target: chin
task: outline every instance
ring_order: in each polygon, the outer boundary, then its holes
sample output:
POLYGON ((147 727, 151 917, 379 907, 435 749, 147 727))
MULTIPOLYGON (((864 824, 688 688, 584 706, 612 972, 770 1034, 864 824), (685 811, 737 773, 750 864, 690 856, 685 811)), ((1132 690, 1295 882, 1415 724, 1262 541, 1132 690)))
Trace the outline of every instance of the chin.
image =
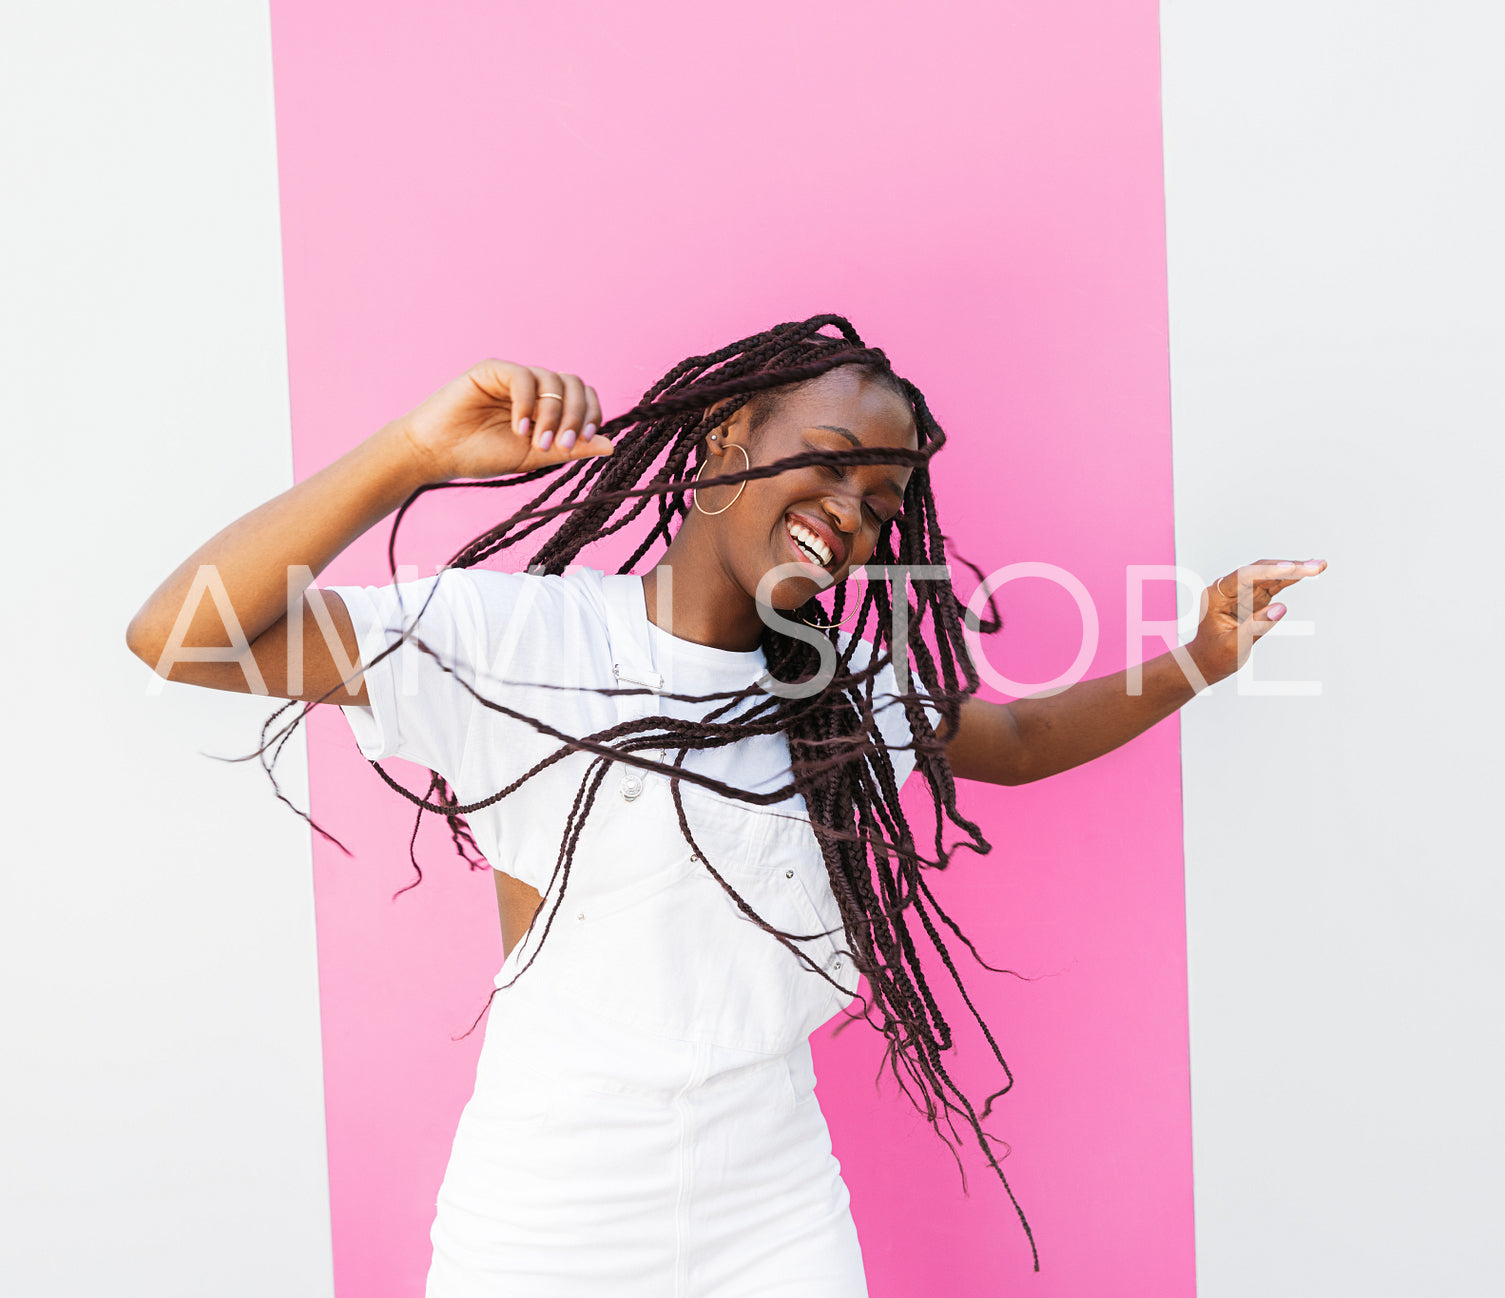
MULTIPOLYGON (((783 578, 774 588, 771 606, 781 613, 789 614, 829 587, 822 587, 810 578, 796 576, 783 578)), ((751 595, 755 598, 761 577, 778 565, 772 563, 765 571, 752 581, 748 588, 751 595)))

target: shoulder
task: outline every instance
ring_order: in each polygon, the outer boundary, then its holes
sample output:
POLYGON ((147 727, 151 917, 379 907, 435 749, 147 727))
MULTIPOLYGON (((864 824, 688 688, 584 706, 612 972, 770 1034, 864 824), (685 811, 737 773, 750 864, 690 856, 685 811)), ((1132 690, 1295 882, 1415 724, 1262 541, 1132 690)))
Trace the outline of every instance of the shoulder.
MULTIPOLYGON (((875 651, 875 647, 871 641, 865 638, 856 639, 855 646, 852 650, 852 661, 854 665, 865 666, 871 659, 875 651)), ((853 645, 854 637, 848 632, 838 631, 836 635, 836 641, 839 651, 844 652, 853 645)))
POLYGON ((603 575, 599 570, 581 567, 559 574, 527 572, 510 573, 486 569, 443 569, 441 584, 452 583, 452 598, 465 602, 493 630, 518 619, 599 623, 604 615, 601 587, 603 575))
MULTIPOLYGON (((850 662, 853 669, 861 670, 867 667, 879 652, 873 643, 865 638, 859 638, 852 649, 850 662)), ((874 678, 874 694, 897 694, 896 674, 892 658, 878 670, 874 678)), ((851 634, 838 633, 838 647, 844 653, 853 642, 851 634)), ((922 687, 911 671, 911 688, 917 690, 922 687)), ((891 646, 886 652, 893 651, 891 646)))
POLYGON ((600 570, 586 567, 573 567, 563 574, 542 573, 533 571, 510 572, 481 568, 443 568, 439 574, 443 579, 466 587, 482 599, 491 600, 514 598, 519 591, 530 590, 556 600, 598 599, 604 575, 600 570))
MULTIPOLYGON (((910 660, 906 646, 902 650, 907 692, 901 689, 893 658, 883 664, 873 677, 871 695, 880 726, 903 736, 911 731, 903 701, 918 702, 933 728, 941 719, 941 710, 934 694, 928 689, 910 660)), ((859 671, 868 666, 879 651, 869 640, 861 639, 852 650, 851 667, 859 671)), ((851 643, 851 636, 841 636, 840 645, 844 651, 851 643)))
POLYGON ((563 670, 572 678, 595 678, 595 659, 606 656, 606 616, 602 591, 603 573, 593 568, 575 568, 561 574, 465 569, 445 570, 445 580, 455 579, 454 600, 466 608, 465 620, 477 629, 475 658, 492 675, 510 682, 552 680, 563 670))

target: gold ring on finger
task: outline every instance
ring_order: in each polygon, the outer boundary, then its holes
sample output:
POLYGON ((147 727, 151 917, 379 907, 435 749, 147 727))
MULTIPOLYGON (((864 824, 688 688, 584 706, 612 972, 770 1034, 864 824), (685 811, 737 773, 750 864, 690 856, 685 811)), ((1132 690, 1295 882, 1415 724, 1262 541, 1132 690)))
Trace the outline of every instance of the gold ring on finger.
POLYGON ((1236 590, 1235 595, 1230 595, 1222 591, 1221 582, 1227 578, 1222 578, 1216 583, 1218 591, 1226 599, 1234 599, 1237 592, 1236 590))
POLYGON ((537 395, 537 400, 548 399, 554 399, 563 402, 564 398, 563 395, 550 392, 542 392, 537 395))

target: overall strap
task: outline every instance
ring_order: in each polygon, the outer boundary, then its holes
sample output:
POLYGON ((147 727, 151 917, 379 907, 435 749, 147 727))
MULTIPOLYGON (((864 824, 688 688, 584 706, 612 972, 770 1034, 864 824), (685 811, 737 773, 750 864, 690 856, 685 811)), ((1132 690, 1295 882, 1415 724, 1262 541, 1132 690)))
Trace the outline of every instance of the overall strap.
MULTIPOLYGON (((636 720, 660 713, 659 693, 664 687, 664 677, 654 669, 642 578, 631 574, 614 574, 603 576, 602 591, 606 614, 606 627, 615 685, 627 688, 643 687, 653 692, 613 696, 619 721, 636 720)), ((643 772, 626 768, 621 784, 621 795, 631 802, 641 793, 643 772)), ((664 760, 663 751, 646 750, 648 755, 664 760)))
POLYGON ((664 688, 664 677, 654 669, 644 598, 642 579, 635 575, 606 575, 601 582, 605 605, 608 641, 614 675, 618 684, 626 687, 643 686, 655 692, 651 695, 616 696, 620 719, 634 719, 659 712, 657 693, 664 688))

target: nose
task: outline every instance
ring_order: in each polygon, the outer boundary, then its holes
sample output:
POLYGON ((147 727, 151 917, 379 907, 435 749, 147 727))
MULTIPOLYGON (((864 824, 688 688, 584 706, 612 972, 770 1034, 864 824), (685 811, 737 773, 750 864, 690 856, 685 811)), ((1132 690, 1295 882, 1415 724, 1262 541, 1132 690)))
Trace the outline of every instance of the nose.
POLYGON ((854 535, 859 529, 861 520, 861 506, 855 501, 834 493, 824 498, 822 506, 840 531, 854 535))

